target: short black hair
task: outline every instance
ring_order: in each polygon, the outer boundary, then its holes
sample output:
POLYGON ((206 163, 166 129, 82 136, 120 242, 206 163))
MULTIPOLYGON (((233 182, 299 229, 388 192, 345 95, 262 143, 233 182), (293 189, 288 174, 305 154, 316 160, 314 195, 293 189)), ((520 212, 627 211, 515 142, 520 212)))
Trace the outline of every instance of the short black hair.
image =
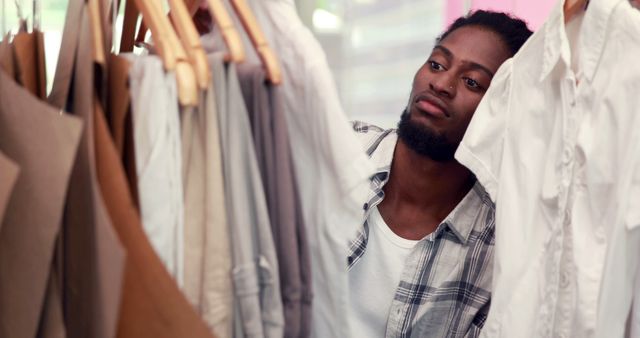
POLYGON ((452 23, 448 28, 437 40, 437 44, 458 28, 468 26, 478 26, 492 31, 499 35, 511 52, 512 57, 516 53, 533 33, 527 26, 527 24, 522 20, 501 12, 497 12, 481 10, 476 10, 465 16, 459 18, 452 23))

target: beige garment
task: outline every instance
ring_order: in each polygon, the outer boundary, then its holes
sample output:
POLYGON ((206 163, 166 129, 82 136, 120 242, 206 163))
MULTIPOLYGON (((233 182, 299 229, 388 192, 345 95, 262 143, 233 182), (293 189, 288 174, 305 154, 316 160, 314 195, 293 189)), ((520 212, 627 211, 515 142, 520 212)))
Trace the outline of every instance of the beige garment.
POLYGON ((9 158, 7 157, 0 151, 0 230, 2 226, 2 221, 4 217, 4 213, 13 189, 19 174, 20 170, 19 166, 9 158))
POLYGON ((211 85, 206 91, 201 93, 199 106, 195 108, 183 108, 181 114, 183 169, 185 200, 185 283, 184 290, 188 298, 196 308, 210 328, 220 337, 230 337, 232 333, 233 295, 231 276, 231 255, 229 234, 224 195, 224 191, 218 123, 213 89, 211 85))
POLYGON ((67 185, 76 153, 82 125, 78 118, 60 114, 58 110, 37 99, 18 85, 2 71, 0 71, 0 150, 20 166, 21 171, 7 207, 0 234, 0 337, 35 337, 47 286, 55 239, 60 228, 67 185))

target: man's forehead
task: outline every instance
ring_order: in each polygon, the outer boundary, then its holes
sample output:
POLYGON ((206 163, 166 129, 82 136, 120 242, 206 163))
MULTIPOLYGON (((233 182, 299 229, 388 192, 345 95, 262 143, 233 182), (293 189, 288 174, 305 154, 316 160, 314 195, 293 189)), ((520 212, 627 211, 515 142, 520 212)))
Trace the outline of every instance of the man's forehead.
POLYGON ((433 49, 433 53, 440 53, 447 57, 461 62, 478 64, 485 67, 493 73, 497 70, 502 62, 511 56, 507 49, 506 45, 497 34, 489 30, 473 26, 457 28, 439 42, 433 49))

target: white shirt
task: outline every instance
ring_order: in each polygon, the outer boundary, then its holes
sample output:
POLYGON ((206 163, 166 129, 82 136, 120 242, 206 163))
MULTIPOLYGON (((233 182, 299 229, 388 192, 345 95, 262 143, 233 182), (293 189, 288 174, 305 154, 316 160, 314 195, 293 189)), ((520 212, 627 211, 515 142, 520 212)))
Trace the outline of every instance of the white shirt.
POLYGON ((347 268, 348 244, 361 226, 361 218, 363 214, 362 202, 367 198, 369 177, 374 173, 374 168, 355 136, 341 105, 333 78, 327 63, 325 54, 317 40, 301 21, 297 14, 293 0, 254 1, 253 7, 270 45, 279 57, 283 80, 282 85, 284 113, 291 142, 292 158, 308 236, 313 274, 312 280, 314 296, 312 306, 312 336, 320 338, 331 337, 349 337, 348 308, 348 279, 347 268))
POLYGON ((496 202, 496 251, 491 310, 483 331, 484 337, 619 337, 623 335, 632 299, 633 283, 640 255, 640 180, 639 159, 640 95, 640 68, 635 67, 640 50, 640 12, 631 8, 627 0, 592 0, 577 31, 577 42, 566 34, 562 10, 563 2, 559 2, 542 28, 534 34, 516 56, 502 65, 475 114, 456 155, 457 159, 472 170, 496 202))
POLYGON ((126 54, 127 59, 132 63, 129 75, 132 114, 134 130, 135 155, 141 218, 144 229, 153 247, 169 272, 176 280, 179 286, 183 286, 184 212, 182 176, 182 159, 179 112, 175 74, 165 72, 161 60, 155 55, 139 56, 126 54))
POLYGON ((516 56, 502 65, 477 110, 456 155, 457 159, 472 170, 496 202, 496 251, 491 309, 482 336, 490 337, 623 337, 632 298, 634 280, 640 256, 640 155, 640 113, 640 69, 637 64, 640 53, 640 12, 632 8, 627 0, 592 0, 573 37, 566 35, 561 0, 543 27, 532 36, 516 56))
POLYGON ((394 233, 384 221, 377 207, 373 207, 370 212, 367 222, 369 226, 369 234, 366 252, 359 261, 349 272, 349 278, 351 290, 350 297, 350 322, 353 331, 358 333, 361 337, 385 337, 389 311, 404 269, 407 258, 415 246, 419 241, 405 239, 394 233))

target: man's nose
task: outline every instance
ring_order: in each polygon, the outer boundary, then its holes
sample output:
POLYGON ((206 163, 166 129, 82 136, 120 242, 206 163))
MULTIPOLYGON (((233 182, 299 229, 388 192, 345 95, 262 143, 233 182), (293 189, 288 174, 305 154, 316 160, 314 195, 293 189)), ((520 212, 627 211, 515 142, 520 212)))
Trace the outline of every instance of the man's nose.
POLYGON ((444 96, 448 98, 452 98, 455 96, 456 90, 454 77, 452 75, 441 73, 433 76, 429 82, 430 89, 438 95, 440 96, 444 96))

